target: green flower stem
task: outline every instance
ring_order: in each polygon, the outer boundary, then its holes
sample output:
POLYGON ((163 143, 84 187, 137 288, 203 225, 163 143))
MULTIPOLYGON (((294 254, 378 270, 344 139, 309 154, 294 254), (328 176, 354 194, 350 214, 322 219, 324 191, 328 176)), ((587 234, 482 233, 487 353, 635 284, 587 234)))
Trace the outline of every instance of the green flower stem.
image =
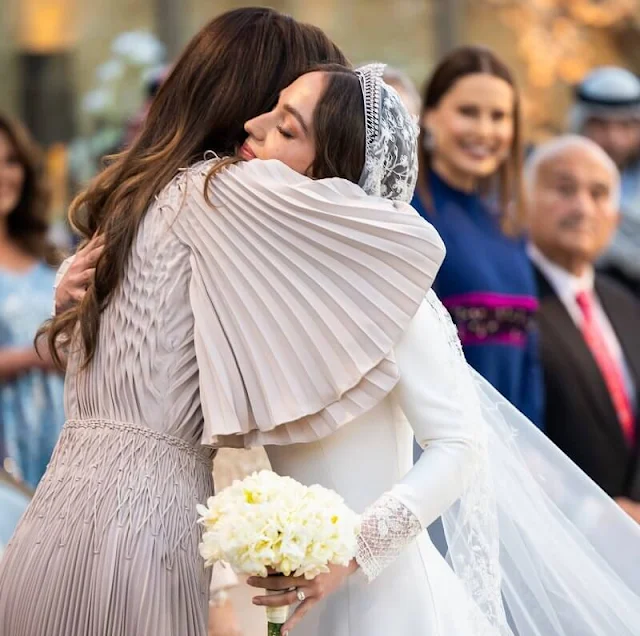
POLYGON ((267 636, 281 636, 281 629, 282 625, 280 624, 268 622, 268 632, 267 636))

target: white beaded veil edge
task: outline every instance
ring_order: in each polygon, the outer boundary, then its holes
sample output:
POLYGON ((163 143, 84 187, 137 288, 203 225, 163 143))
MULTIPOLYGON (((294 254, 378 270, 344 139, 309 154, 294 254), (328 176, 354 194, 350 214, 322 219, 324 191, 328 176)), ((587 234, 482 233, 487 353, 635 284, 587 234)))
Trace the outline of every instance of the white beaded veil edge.
POLYGON ((373 63, 356 69, 356 73, 360 81, 364 102, 366 129, 365 163, 359 184, 367 194, 384 198, 409 202, 413 196, 418 174, 417 141, 418 135, 418 125, 407 110, 397 92, 383 81, 385 64, 373 63))

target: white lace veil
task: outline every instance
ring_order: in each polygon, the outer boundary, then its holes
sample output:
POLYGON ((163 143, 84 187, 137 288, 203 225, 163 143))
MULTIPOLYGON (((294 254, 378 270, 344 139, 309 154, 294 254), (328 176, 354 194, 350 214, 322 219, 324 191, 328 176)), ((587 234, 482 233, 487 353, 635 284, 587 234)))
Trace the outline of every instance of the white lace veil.
POLYGON ((466 396, 477 414, 476 466, 462 496, 442 517, 448 548, 448 560, 473 601, 468 609, 476 636, 635 636, 640 633, 640 527, 625 513, 533 424, 466 363, 455 327, 446 309, 430 291, 431 303, 450 334, 449 341, 455 363, 450 370, 472 394, 466 396))
MULTIPOLYGON (((470 606, 475 635, 562 636, 635 636, 640 633, 640 527, 529 421, 466 363, 457 333, 448 313, 432 292, 433 306, 447 329, 453 359, 458 360, 450 372, 459 374, 462 386, 475 386, 475 394, 467 397, 477 403, 476 467, 461 498, 442 517, 448 548, 448 561, 474 602, 470 606), (471 375, 471 385, 463 377, 471 375)), ((364 95, 367 131, 366 160, 360 184, 368 194, 410 201, 417 177, 417 127, 396 93, 382 81, 383 64, 371 64, 357 70, 364 95)))
POLYGON ((417 141, 418 135, 418 126, 404 105, 397 92, 382 80, 385 64, 373 63, 356 69, 356 73, 359 78, 364 98, 366 129, 366 147, 364 167, 359 184, 367 194, 394 200, 410 201, 413 195, 418 175, 417 141))
MULTIPOLYGON (((640 634, 640 527, 607 495, 522 414, 477 373, 471 370, 480 400, 487 436, 487 462, 493 494, 489 502, 497 520, 501 589, 515 632, 520 636, 554 635, 565 636, 628 636, 640 634)), ((465 536, 464 517, 452 509, 443 516, 447 536, 465 536)), ((478 501, 481 510, 489 508, 489 504, 478 501)))

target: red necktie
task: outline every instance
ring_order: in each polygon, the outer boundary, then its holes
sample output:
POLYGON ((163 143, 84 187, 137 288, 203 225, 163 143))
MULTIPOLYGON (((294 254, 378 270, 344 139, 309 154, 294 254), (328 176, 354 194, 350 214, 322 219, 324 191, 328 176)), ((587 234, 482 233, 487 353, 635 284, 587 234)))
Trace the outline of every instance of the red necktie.
POLYGON ((576 300, 583 314, 582 334, 598 365, 604 379, 613 403, 625 437, 630 445, 634 445, 636 432, 635 419, 629 396, 626 389, 621 369, 608 349, 605 339, 595 317, 593 296, 585 290, 576 295, 576 300))

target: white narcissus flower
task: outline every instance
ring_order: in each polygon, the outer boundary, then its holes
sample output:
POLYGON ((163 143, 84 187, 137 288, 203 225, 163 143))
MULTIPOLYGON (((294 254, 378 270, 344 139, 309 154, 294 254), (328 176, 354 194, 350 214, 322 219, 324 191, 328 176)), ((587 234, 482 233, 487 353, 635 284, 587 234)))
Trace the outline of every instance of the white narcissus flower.
POLYGON ((205 562, 205 566, 212 566, 216 561, 220 560, 220 556, 218 548, 215 541, 205 532, 203 536, 203 541, 199 544, 200 553, 205 562))
POLYGON ((318 486, 307 487, 288 477, 281 477, 270 471, 261 471, 233 484, 198 508, 199 522, 205 529, 200 550, 208 566, 216 559, 227 561, 238 573, 267 576, 268 568, 286 575, 303 576, 310 579, 327 570, 330 563, 346 565, 355 554, 359 520, 358 516, 348 508, 337 493, 318 486))

